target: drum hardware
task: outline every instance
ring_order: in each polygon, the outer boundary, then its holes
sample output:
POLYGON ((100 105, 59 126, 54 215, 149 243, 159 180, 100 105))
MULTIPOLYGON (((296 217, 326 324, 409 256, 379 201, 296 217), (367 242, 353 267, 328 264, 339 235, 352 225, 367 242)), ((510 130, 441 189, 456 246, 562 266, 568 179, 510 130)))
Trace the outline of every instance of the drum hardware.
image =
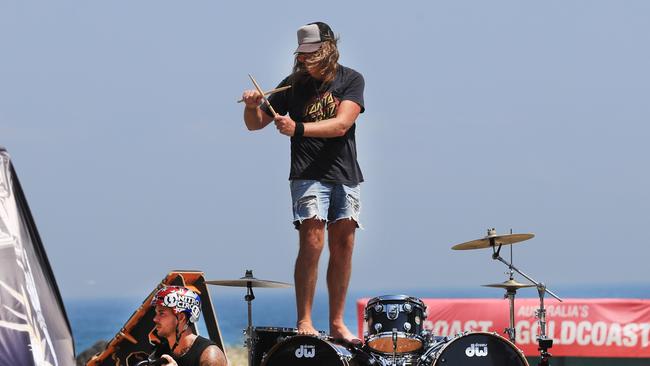
POLYGON ((498 260, 508 266, 511 271, 514 270, 534 284, 537 288, 540 301, 540 307, 536 312, 536 317, 538 318, 540 335, 537 338, 541 358, 538 364, 540 366, 549 366, 549 359, 552 355, 547 350, 552 347, 553 340, 548 338, 546 335, 546 317, 545 319, 546 312, 544 306, 544 295, 547 293, 562 303, 563 300, 546 287, 545 284, 536 281, 531 277, 503 259, 499 254, 501 246, 496 250, 494 250, 492 257, 494 260, 498 260))
POLYGON ((511 342, 515 343, 516 336, 515 323, 515 297, 517 289, 531 287, 536 286, 531 284, 526 284, 520 283, 513 279, 511 274, 511 278, 508 280, 502 283, 483 285, 481 286, 488 287, 503 288, 507 291, 503 297, 509 299, 509 313, 510 317, 509 322, 509 327, 505 328, 505 332, 508 336, 511 342))
POLYGON ((536 312, 540 330, 540 334, 537 338, 541 359, 538 366, 548 366, 551 355, 547 350, 552 347, 553 341, 546 336, 546 312, 544 306, 544 295, 547 293, 562 303, 563 300, 546 287, 543 283, 536 281, 531 277, 513 265, 512 260, 512 246, 511 249, 511 262, 507 261, 500 256, 500 251, 503 245, 508 245, 512 244, 533 238, 535 234, 512 234, 512 229, 510 234, 497 235, 494 228, 487 230, 488 233, 486 237, 452 246, 453 250, 464 250, 473 249, 492 248, 492 259, 500 261, 508 267, 510 274, 510 279, 500 286, 489 286, 506 288, 508 297, 510 301, 510 328, 506 328, 506 333, 514 339, 514 297, 517 288, 528 287, 518 283, 508 287, 505 284, 512 280, 514 272, 516 272, 527 279, 537 288, 540 302, 540 307, 536 312))
POLYGON ((417 366, 420 358, 421 352, 412 352, 414 353, 409 353, 397 354, 394 358, 392 355, 388 357, 382 357, 381 355, 375 354, 376 356, 380 361, 382 366, 417 366))
POLYGON ((397 329, 393 327, 392 332, 393 352, 393 365, 396 365, 397 351, 397 344, 398 336, 397 329))
POLYGON ((546 290, 544 283, 538 283, 537 287, 540 300, 540 308, 536 311, 535 316, 539 319, 540 327, 540 334, 537 338, 540 354, 541 358, 538 364, 540 366, 549 366, 549 360, 552 356, 547 350, 553 346, 553 340, 547 337, 546 332, 546 311, 544 307, 544 297, 546 290))
POLYGON ((503 283, 483 285, 483 286, 488 287, 502 288, 506 290, 504 297, 509 300, 509 327, 505 328, 504 332, 507 334, 511 342, 516 343, 515 314, 515 301, 516 291, 521 288, 533 287, 536 285, 520 283, 514 280, 514 271, 512 267, 513 259, 513 250, 511 245, 510 248, 510 264, 508 269, 509 279, 503 283))
POLYGON ((244 298, 247 303, 247 314, 248 318, 247 327, 245 331, 245 345, 249 351, 249 365, 253 364, 252 343, 252 302, 255 298, 253 291, 253 287, 266 288, 288 288, 293 286, 291 284, 275 281, 265 280, 254 278, 252 270, 246 270, 245 276, 234 280, 213 280, 205 281, 206 284, 223 286, 238 287, 246 287, 247 291, 244 298))

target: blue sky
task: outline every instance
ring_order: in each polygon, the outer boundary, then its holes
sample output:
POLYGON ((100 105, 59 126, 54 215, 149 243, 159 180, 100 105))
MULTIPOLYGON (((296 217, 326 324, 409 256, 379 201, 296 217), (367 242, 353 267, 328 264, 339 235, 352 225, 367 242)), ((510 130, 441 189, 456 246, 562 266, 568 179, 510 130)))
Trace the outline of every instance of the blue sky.
MULTIPOLYGON (((515 264, 552 287, 579 284, 618 286, 622 283, 648 284, 649 173, 647 167, 650 107, 650 4, 643 1, 452 1, 422 1, 368 4, 334 1, 324 3, 121 1, 5 1, 0 4, 0 143, 11 153, 64 298, 146 294, 170 269, 204 269, 208 278, 235 278, 251 267, 257 276, 291 283, 298 238, 291 225, 288 181, 289 141, 272 128, 251 134, 244 127, 237 98, 250 86, 249 72, 268 90, 290 72, 297 28, 310 21, 326 21, 340 37, 341 64, 360 70, 366 80, 366 111, 358 120, 357 138, 360 164, 367 180, 362 186, 364 231, 358 231, 351 288, 370 290, 475 286, 505 280, 504 267, 491 259, 488 250, 457 252, 449 250, 454 244, 482 237, 487 229, 536 233, 535 239, 514 246, 515 264)), ((323 280, 327 255, 320 261, 323 280)))

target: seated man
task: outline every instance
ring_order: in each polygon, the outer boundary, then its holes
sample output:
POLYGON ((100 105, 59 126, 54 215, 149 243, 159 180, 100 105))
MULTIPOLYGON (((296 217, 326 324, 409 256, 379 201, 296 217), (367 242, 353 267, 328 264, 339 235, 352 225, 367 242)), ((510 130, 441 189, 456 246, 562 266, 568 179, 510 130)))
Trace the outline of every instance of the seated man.
POLYGON ((228 364, 223 352, 215 343, 208 339, 197 335, 192 332, 190 325, 198 320, 201 311, 200 300, 199 296, 188 288, 176 286, 167 286, 158 291, 153 298, 151 305, 155 307, 155 316, 153 320, 155 324, 155 330, 163 345, 155 353, 156 357, 166 360, 166 365, 175 366, 224 366, 228 364))

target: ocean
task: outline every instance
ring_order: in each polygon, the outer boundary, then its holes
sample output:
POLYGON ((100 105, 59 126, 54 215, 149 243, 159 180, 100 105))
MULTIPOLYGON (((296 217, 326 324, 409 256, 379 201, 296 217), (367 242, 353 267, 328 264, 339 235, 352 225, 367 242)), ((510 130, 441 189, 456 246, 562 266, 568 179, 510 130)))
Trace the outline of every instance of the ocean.
MULTIPOLYGON (((122 327, 148 294, 143 294, 142 298, 105 298, 83 299, 63 299, 71 325, 77 355, 101 340, 110 340, 122 327)), ((247 305, 244 299, 245 291, 227 290, 210 292, 224 342, 231 346, 243 346, 243 332, 247 323, 247 305)), ((397 291, 390 289, 379 291, 351 291, 347 296, 345 319, 350 331, 357 332, 356 300, 360 298, 369 298, 389 294, 404 294, 421 298, 502 298, 502 291, 498 289, 480 288, 470 288, 438 289, 413 289, 406 291, 397 291)), ((256 298, 253 302, 253 326, 295 327, 295 300, 292 290, 255 289, 256 298)), ((551 289, 562 298, 627 298, 650 299, 650 284, 638 284, 636 285, 610 285, 606 286, 586 285, 564 286, 551 289)), ((315 298, 313 313, 314 324, 319 329, 328 330, 328 316, 327 293, 318 291, 315 298)), ((536 290, 526 292, 520 290, 519 297, 530 298, 536 296, 536 290)), ((208 334, 204 326, 199 328, 200 334, 208 334)), ((507 311, 507 301, 504 301, 504 311, 507 311)))

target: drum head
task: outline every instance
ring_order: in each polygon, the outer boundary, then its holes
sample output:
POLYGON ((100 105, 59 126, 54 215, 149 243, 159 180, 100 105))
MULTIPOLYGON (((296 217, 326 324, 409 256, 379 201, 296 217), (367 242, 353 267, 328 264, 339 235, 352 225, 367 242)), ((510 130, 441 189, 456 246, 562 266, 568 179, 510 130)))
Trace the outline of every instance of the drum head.
MULTIPOLYGON (((414 335, 399 333, 396 340, 396 346, 395 353, 406 353, 418 351, 422 348, 423 344, 421 339, 414 335)), ((366 344, 375 351, 387 354, 392 354, 394 347, 392 336, 392 333, 382 333, 375 336, 372 336, 367 339, 366 344)))
POLYGON ((374 297, 368 301, 366 307, 369 307, 377 303, 381 303, 386 302, 390 303, 399 302, 411 302, 416 304, 423 308, 426 308, 423 301, 418 298, 406 295, 384 295, 382 296, 374 297))
POLYGON ((285 366, 290 365, 294 366, 307 365, 326 365, 330 366, 343 365, 348 365, 348 360, 352 359, 352 353, 343 346, 313 336, 299 335, 287 339, 272 348, 262 362, 262 366, 285 366))
POLYGON ((431 363, 427 363, 427 365, 438 366, 444 365, 487 366, 529 366, 522 352, 514 346, 511 342, 497 335, 490 333, 477 332, 460 335, 441 345, 436 352, 431 363))

